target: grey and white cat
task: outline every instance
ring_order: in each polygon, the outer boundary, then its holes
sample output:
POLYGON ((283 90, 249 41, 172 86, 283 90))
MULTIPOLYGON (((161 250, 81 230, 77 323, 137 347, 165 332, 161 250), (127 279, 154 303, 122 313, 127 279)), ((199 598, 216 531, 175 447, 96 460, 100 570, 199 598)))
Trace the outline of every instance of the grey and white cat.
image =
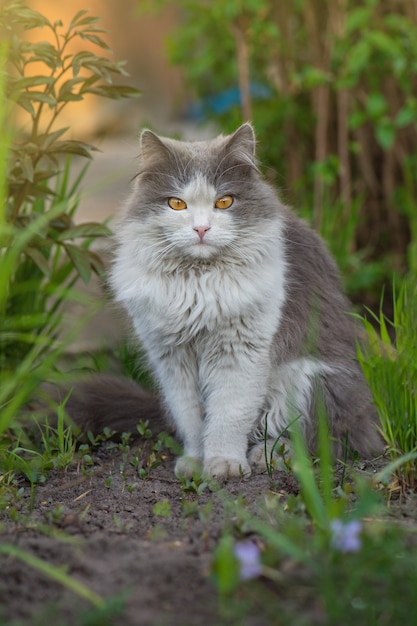
MULTIPOLYGON (((200 464, 206 474, 219 478, 251 474, 251 465, 264 462, 263 429, 267 414, 268 435, 272 442, 298 415, 309 449, 315 448, 317 419, 315 410, 318 393, 324 399, 336 454, 340 454, 345 443, 365 457, 382 449, 375 412, 368 389, 356 359, 354 321, 348 313, 351 306, 342 293, 337 268, 321 239, 281 203, 271 186, 262 179, 256 163, 254 130, 246 123, 233 134, 208 141, 183 142, 161 137, 146 129, 141 136, 140 169, 117 231, 115 257, 109 280, 117 300, 125 306, 160 387, 163 402, 184 445, 184 454, 176 461, 176 475, 191 475, 200 464)), ((145 402, 148 411, 153 407, 145 402)))

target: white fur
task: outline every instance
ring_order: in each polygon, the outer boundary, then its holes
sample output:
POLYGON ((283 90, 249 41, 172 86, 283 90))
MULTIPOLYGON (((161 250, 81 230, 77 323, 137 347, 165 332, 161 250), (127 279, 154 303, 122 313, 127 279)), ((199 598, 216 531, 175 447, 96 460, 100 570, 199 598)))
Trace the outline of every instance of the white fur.
POLYGON ((289 362, 273 370, 270 375, 267 396, 265 400, 265 412, 268 416, 267 430, 270 437, 277 438, 293 419, 297 419, 301 425, 310 418, 308 407, 312 391, 312 385, 315 378, 322 373, 331 373, 334 369, 327 364, 317 359, 302 357, 289 362))
POLYGON ((281 217, 255 228, 247 237, 241 233, 226 210, 215 210, 216 190, 201 175, 180 191, 188 209, 177 212, 162 204, 158 214, 144 220, 126 218, 118 233, 119 246, 111 276, 111 281, 118 300, 124 303, 132 317, 135 330, 146 351, 161 386, 164 398, 184 443, 184 456, 177 461, 176 474, 192 474, 198 461, 202 461, 205 472, 218 477, 251 473, 247 456, 248 437, 256 427, 263 411, 268 408, 268 431, 275 437, 288 423, 288 400, 293 396, 296 407, 303 413, 313 377, 323 365, 309 359, 300 359, 271 372, 271 346, 278 327, 285 298, 286 262, 283 254, 281 217), (209 228, 202 243, 194 230, 196 226, 209 228))
POLYGON ((252 449, 250 455, 251 464, 265 466, 265 428, 268 436, 267 449, 270 453, 276 439, 281 436, 287 428, 291 429, 291 424, 294 419, 302 428, 310 418, 309 407, 314 379, 321 374, 334 372, 335 368, 317 359, 302 357, 284 364, 271 370, 262 416, 257 427, 251 434, 251 440, 258 443, 252 449))

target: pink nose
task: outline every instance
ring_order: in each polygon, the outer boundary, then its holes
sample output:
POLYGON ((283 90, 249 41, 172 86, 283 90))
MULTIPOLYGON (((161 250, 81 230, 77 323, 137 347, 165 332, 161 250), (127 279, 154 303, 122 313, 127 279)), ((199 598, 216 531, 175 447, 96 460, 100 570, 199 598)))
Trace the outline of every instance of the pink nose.
POLYGON ((193 228, 198 234, 201 241, 202 241, 207 231, 210 230, 210 226, 197 226, 193 228))

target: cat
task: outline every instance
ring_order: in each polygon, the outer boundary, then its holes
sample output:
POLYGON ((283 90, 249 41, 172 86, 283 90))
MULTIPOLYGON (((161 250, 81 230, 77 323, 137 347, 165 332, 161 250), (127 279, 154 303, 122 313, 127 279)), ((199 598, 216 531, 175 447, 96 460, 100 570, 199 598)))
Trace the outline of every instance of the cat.
POLYGON ((109 280, 116 300, 124 306, 158 383, 162 400, 114 383, 112 404, 105 398, 112 384, 103 382, 96 398, 102 409, 90 398, 84 421, 103 425, 134 425, 136 419, 160 414, 166 409, 183 444, 183 455, 176 460, 176 476, 190 476, 201 467, 205 475, 221 479, 251 475, 251 466, 264 463, 264 436, 266 416, 269 446, 297 418, 310 451, 316 447, 318 398, 324 402, 336 456, 347 446, 365 457, 381 451, 382 445, 370 392, 356 358, 356 331, 348 299, 343 295, 336 265, 320 237, 281 203, 274 189, 261 177, 255 154, 255 132, 247 122, 231 134, 206 141, 184 142, 158 136, 148 129, 142 132, 140 143, 140 168, 116 232, 114 257, 109 280), (125 401, 131 414, 119 418, 125 401))

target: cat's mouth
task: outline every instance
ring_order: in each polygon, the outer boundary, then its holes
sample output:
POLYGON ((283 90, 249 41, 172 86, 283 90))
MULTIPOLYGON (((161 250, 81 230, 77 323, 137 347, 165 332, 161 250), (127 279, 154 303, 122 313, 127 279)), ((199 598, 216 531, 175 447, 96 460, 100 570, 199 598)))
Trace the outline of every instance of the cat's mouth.
POLYGON ((218 247, 212 243, 208 241, 202 240, 198 240, 200 241, 193 242, 189 249, 193 257, 207 258, 213 256, 217 250, 218 247))

